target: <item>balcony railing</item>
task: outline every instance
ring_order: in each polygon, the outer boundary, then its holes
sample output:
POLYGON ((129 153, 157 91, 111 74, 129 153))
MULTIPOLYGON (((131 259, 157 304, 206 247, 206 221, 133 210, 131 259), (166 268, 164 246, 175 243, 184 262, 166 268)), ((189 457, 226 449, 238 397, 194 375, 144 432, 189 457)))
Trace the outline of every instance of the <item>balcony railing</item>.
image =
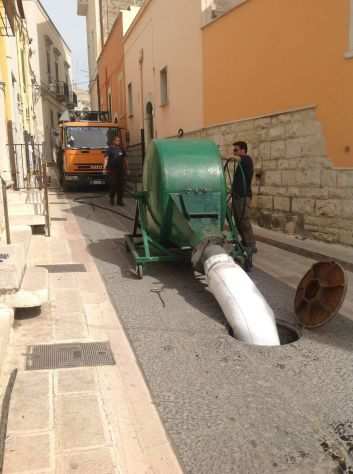
POLYGON ((60 81, 54 81, 56 82, 51 82, 48 87, 48 92, 55 97, 57 101, 64 103, 69 106, 74 106, 75 104, 75 99, 76 95, 69 86, 66 82, 60 81))

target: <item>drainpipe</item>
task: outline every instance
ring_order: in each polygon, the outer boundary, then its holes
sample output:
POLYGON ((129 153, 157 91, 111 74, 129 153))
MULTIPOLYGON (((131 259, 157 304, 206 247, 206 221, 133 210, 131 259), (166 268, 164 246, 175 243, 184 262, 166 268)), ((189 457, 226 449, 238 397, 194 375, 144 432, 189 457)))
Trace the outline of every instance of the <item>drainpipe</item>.
POLYGON ((100 84, 99 75, 97 75, 96 78, 97 93, 98 103, 98 111, 101 112, 101 103, 100 88, 100 84))
POLYGON ((101 0, 99 0, 99 14, 100 26, 101 44, 101 51, 103 50, 104 44, 104 35, 103 16, 103 1, 101 0))
POLYGON ((145 122, 144 115, 144 97, 143 76, 143 66, 144 52, 142 48, 140 51, 139 57, 139 61, 140 81, 140 86, 141 106, 141 139, 143 136, 143 148, 144 146, 144 141, 145 137, 144 132, 144 120, 145 122))

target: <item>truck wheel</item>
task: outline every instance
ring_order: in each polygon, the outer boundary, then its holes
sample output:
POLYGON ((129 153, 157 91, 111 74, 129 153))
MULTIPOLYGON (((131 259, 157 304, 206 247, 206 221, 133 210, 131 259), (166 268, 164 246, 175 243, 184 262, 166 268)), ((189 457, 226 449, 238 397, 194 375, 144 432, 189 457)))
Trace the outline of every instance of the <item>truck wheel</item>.
POLYGON ((62 176, 60 182, 62 189, 64 192, 68 192, 70 191, 70 187, 66 180, 65 179, 63 175, 62 176))

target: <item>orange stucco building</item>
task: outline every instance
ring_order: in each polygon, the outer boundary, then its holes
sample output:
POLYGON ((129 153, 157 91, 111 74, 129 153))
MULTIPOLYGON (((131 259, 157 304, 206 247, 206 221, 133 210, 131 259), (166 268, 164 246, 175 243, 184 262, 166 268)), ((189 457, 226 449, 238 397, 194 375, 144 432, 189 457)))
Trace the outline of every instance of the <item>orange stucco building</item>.
POLYGON ((350 31, 353 14, 350 0, 295 0, 247 0, 204 27, 203 36, 204 72, 204 109, 206 126, 311 105, 316 106, 317 116, 322 125, 327 144, 329 158, 336 167, 353 167, 353 46, 350 31))
POLYGON ((353 245, 353 0, 203 0, 205 22, 202 28, 203 60, 203 93, 204 127, 200 135, 214 138, 224 156, 232 152, 232 141, 247 140, 256 166, 253 194, 253 214, 259 225, 292 233, 297 232, 322 240, 353 245))
POLYGON ((115 24, 101 53, 98 59, 98 81, 99 99, 101 110, 110 110, 113 121, 117 121, 118 125, 123 128, 126 128, 126 109, 124 73, 123 27, 123 16, 120 14, 117 18, 115 24))

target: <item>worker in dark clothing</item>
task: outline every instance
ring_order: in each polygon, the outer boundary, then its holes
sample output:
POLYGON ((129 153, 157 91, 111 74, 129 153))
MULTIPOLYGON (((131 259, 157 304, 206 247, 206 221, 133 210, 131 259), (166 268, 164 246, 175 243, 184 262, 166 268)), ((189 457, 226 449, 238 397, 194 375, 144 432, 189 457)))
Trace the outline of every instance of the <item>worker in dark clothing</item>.
POLYGON ((123 199, 127 173, 127 163, 126 154, 121 145, 121 140, 118 136, 113 139, 112 145, 107 149, 104 167, 104 172, 108 175, 109 193, 111 206, 115 204, 115 196, 117 196, 117 205, 124 206, 123 199))
POLYGON ((249 249, 251 253, 256 253, 256 243, 250 219, 252 192, 252 181, 254 172, 253 159, 247 154, 248 150, 247 142, 242 141, 238 141, 233 144, 233 154, 237 159, 238 163, 235 169, 232 187, 232 199, 234 218, 241 237, 243 245, 249 249))

